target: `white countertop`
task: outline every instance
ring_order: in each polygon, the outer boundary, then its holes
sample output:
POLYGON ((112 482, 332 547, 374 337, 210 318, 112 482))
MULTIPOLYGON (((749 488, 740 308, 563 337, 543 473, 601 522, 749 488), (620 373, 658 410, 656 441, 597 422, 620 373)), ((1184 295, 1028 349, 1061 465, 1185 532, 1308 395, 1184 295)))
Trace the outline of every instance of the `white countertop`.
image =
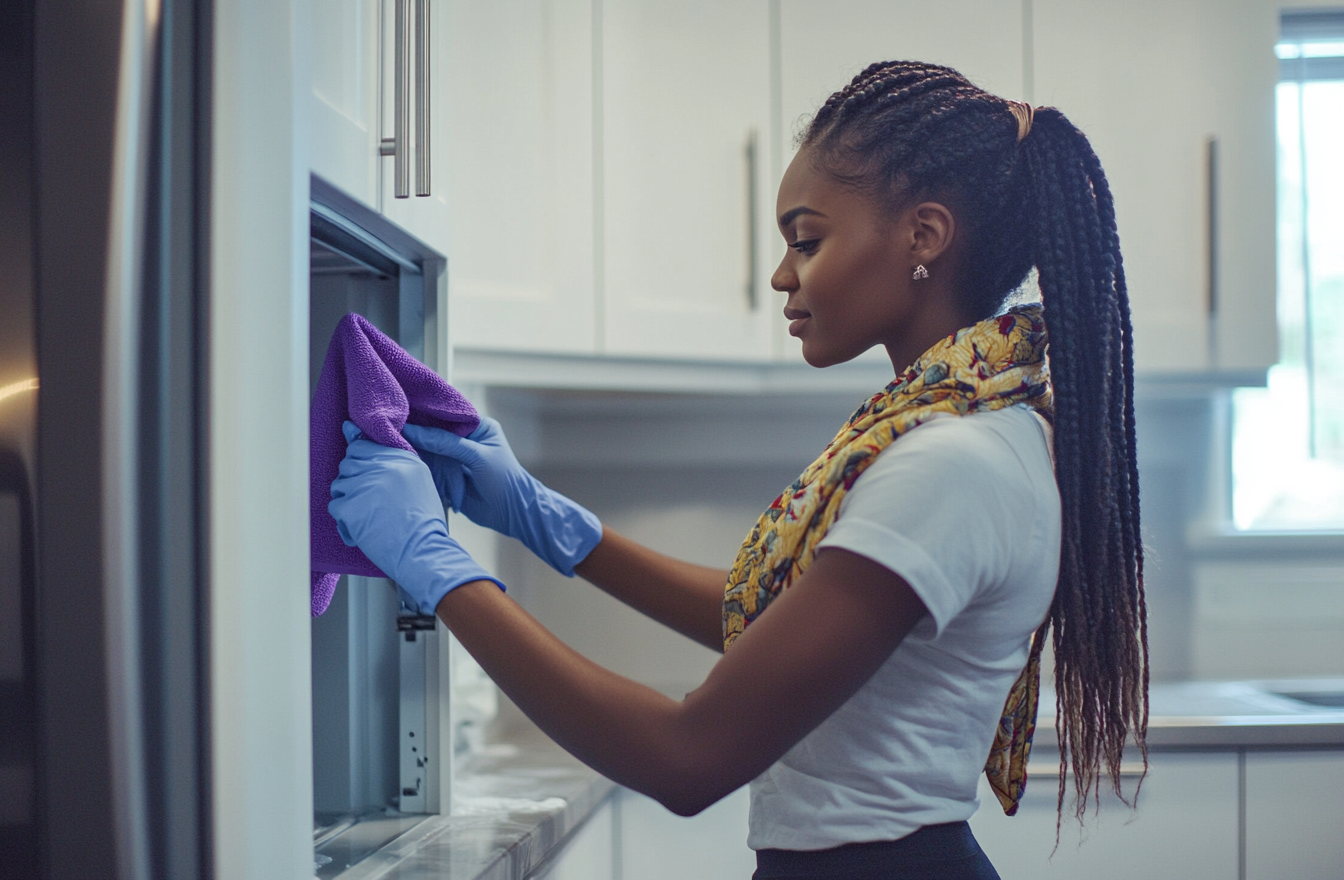
MULTIPOLYGON (((1344 678, 1323 678, 1290 680, 1161 682, 1150 685, 1149 748, 1157 750, 1288 748, 1344 748, 1344 706, 1324 706, 1289 698, 1283 694, 1306 694, 1329 700, 1331 695, 1344 694, 1344 678)), ((1043 687, 1035 744, 1047 748, 1058 748, 1054 727, 1055 693, 1043 687)))
MULTIPOLYGON (((334 859, 316 872, 321 880, 522 880, 541 866, 612 793, 616 785, 572 758, 533 727, 515 732, 509 743, 490 746, 462 763, 455 784, 453 815, 447 816, 378 818, 391 842, 361 860, 358 844, 327 841, 317 851, 334 859)), ((1283 694, 1306 694, 1329 702, 1344 691, 1344 678, 1315 680, 1154 683, 1150 689, 1149 747, 1154 751, 1314 748, 1344 748, 1344 707, 1324 706, 1293 699, 1283 694)), ((1048 750, 1058 747, 1053 726, 1054 691, 1043 689, 1036 745, 1048 750)))
MULTIPOLYGON (((424 817, 392 830, 401 833, 386 845, 347 868, 339 838, 317 848, 317 853, 334 859, 316 872, 321 880, 337 877, 350 880, 523 880, 539 866, 614 792, 616 785, 574 759, 533 728, 516 735, 511 743, 489 746, 466 760, 457 770, 452 815, 424 817)), ((381 821, 407 821, 394 818, 381 821)))

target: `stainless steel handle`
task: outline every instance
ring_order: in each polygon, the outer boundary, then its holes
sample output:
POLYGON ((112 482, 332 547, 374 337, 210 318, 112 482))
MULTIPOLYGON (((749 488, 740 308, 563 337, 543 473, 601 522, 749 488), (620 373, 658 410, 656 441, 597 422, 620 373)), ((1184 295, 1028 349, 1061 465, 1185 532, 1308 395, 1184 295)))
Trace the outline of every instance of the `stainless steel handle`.
POLYGON ((1216 137, 1209 137, 1206 143, 1207 231, 1207 313, 1211 319, 1216 316, 1220 281, 1218 270, 1219 253, 1218 246, 1218 236, 1219 232, 1218 217, 1219 208, 1218 199, 1218 161, 1219 141, 1216 137))
POLYGON ((394 162, 394 197, 399 198, 409 198, 409 170, 407 156, 409 137, 410 74, 407 49, 410 0, 393 0, 395 5, 394 56, 394 134, 392 138, 383 138, 380 143, 380 156, 392 155, 394 162))
POLYGON ((755 311, 758 305, 757 242, 758 235, 756 203, 757 203, 758 133, 755 128, 748 130, 745 151, 747 184, 746 188, 747 210, 747 264, 746 297, 749 311, 755 311))
POLYGON ((415 0, 415 77, 416 99, 416 139, 415 144, 416 194, 419 198, 431 195, 430 186, 430 39, 429 0, 415 0))

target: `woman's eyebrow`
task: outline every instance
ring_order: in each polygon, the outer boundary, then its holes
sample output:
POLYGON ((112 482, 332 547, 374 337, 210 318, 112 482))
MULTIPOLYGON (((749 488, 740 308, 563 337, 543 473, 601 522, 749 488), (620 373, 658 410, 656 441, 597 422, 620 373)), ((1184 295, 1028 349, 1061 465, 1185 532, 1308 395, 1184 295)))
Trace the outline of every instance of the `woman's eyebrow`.
POLYGON ((790 225, 799 215, 813 215, 824 218, 826 215, 819 211, 805 206, 800 206, 791 209, 780 216, 779 223, 781 227, 790 225))

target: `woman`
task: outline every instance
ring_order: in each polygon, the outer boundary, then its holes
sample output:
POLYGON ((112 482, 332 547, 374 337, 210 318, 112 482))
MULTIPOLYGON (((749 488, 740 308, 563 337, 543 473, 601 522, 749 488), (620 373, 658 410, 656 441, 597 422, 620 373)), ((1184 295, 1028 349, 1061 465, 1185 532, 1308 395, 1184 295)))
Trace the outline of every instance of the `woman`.
POLYGON ((1020 796, 1035 710, 1040 649, 1053 632, 1061 750, 1074 775, 1079 815, 1097 792, 1103 764, 1117 790, 1122 749, 1128 737, 1144 747, 1147 666, 1132 399, 1131 330, 1111 198, 1101 167, 1082 134, 1056 110, 1014 104, 981 91, 948 68, 908 62, 873 64, 825 103, 810 124, 779 188, 777 219, 789 250, 771 279, 809 364, 823 368, 884 345, 897 379, 863 405, 823 454, 760 518, 729 573, 677 562, 603 529, 591 513, 539 484, 518 465, 497 425, 488 421, 470 439, 411 425, 404 432, 425 460, 360 439, 355 426, 330 508, 346 538, 392 576, 423 610, 437 613, 510 698, 563 747, 597 770, 686 816, 746 784, 752 784, 750 845, 758 851, 758 877, 997 877, 969 830, 979 772, 985 769, 1009 813, 1020 796), (522 541, 559 571, 583 576, 612 595, 724 655, 701 687, 677 702, 607 671, 569 650, 514 604, 445 532, 442 503, 522 541), (1044 304, 998 313, 1035 267, 1044 304))

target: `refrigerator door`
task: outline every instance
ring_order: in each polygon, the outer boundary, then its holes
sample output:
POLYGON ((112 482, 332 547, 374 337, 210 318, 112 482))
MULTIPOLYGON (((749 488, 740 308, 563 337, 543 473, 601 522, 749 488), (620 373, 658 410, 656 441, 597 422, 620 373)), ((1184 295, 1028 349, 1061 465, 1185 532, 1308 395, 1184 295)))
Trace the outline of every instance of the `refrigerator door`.
MULTIPOLYGON (((12 532, 15 504, 23 559, 18 566, 25 650, 23 670, 34 749, 28 837, 38 868, 24 877, 194 878, 208 875, 203 639, 201 424, 200 280, 205 198, 203 132, 209 113, 204 28, 199 0, 108 0, 94 3, 21 0, 4 4, 3 42, 27 40, 18 65, 28 76, 30 151, 26 162, 0 161, 5 174, 22 175, 28 185, 0 185, 6 218, 28 231, 6 263, 31 266, 31 273, 5 271, 4 333, 24 325, 35 363, 14 368, 39 382, 41 391, 21 392, 0 403, 7 454, 30 491, 0 490, 0 525, 12 532), (27 443, 13 441, 15 412, 28 412, 27 443), (10 283, 15 277, 31 279, 23 289, 10 283)), ((0 127, 8 139, 13 109, 0 127)))
POLYGON ((33 282, 32 101, 32 4, 0 4, 0 84, 0 158, 0 428, 0 877, 38 876, 36 676, 33 662, 35 561, 33 482, 34 478, 38 376, 35 339, 35 303, 33 282))

